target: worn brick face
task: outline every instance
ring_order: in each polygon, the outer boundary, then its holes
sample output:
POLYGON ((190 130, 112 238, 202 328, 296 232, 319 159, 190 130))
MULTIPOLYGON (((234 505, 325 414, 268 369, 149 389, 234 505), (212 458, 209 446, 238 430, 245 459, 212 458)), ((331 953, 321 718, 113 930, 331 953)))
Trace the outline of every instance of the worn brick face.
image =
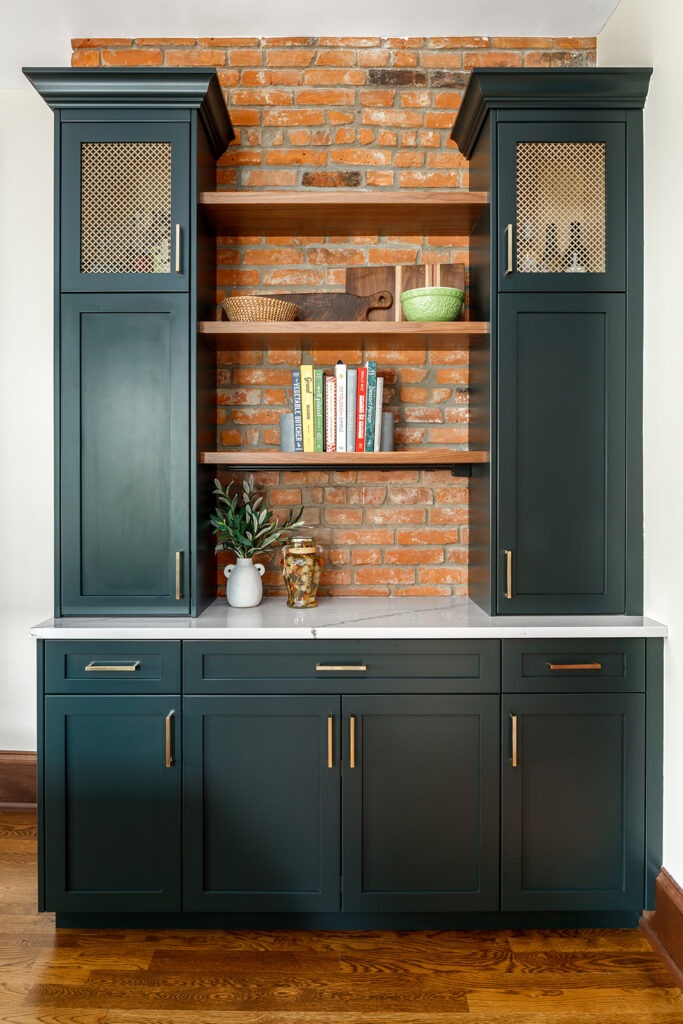
MULTIPOLYGON (((305 189, 394 189, 467 188, 467 166, 449 136, 472 67, 569 67, 595 64, 595 39, 535 37, 299 37, 81 38, 72 40, 74 67, 125 66, 213 67, 217 71, 238 136, 220 162, 216 187, 232 190, 305 189)), ((468 482, 444 470, 354 471, 261 472, 254 476, 272 508, 283 511, 303 503, 305 521, 325 551, 320 596, 441 596, 467 593, 469 494, 468 482)), ((257 336, 216 353, 216 444, 219 449, 279 448, 279 413, 291 411, 291 369, 303 361, 330 368, 341 357, 353 364, 373 358, 385 380, 385 409, 394 415, 396 447, 468 444, 468 353, 441 344, 337 345, 322 334, 311 346, 272 344, 257 336)), ((376 237, 357 233, 351 223, 347 236, 220 238, 216 243, 217 303, 227 294, 344 290, 345 266, 468 261, 468 238, 376 237)), ((263 557, 265 593, 284 595, 278 551, 263 557)), ((226 592, 222 568, 231 557, 221 553, 216 575, 218 593, 226 592)), ((217 474, 225 483, 232 477, 221 470, 217 474)))

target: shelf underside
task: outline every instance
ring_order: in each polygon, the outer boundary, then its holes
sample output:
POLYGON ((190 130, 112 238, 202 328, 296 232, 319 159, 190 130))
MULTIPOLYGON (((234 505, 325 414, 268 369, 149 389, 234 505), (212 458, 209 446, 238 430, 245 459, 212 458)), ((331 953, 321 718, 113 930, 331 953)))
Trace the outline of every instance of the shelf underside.
POLYGON ((352 321, 328 321, 252 322, 204 321, 199 323, 199 334, 207 339, 213 339, 217 344, 232 339, 253 339, 259 335, 296 341, 312 338, 322 339, 328 336, 337 339, 354 339, 372 341, 391 338, 393 342, 404 338, 411 341, 426 340, 451 340, 454 346, 471 343, 488 335, 489 323, 476 321, 434 322, 352 321))
POLYGON ((261 470, 266 469, 354 469, 359 470, 368 469, 417 468, 421 469, 459 467, 465 470, 475 464, 484 464, 488 462, 488 453, 484 451, 464 451, 436 447, 401 451, 356 453, 352 452, 282 452, 278 450, 200 452, 200 463, 218 465, 241 469, 261 470))
POLYGON ((358 192, 350 189, 341 191, 307 192, 200 192, 199 204, 217 235, 232 237, 242 235, 336 235, 343 236, 429 233, 444 237, 469 235, 489 202, 488 194, 483 192, 436 191, 414 192, 358 192))

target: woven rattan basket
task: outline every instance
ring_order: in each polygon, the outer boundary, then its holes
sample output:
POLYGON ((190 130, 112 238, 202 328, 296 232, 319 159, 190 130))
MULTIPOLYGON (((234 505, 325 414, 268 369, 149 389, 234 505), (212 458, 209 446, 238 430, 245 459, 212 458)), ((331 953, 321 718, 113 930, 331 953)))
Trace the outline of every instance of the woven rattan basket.
POLYGON ((293 321, 300 311, 300 307, 293 303, 283 301, 274 297, 252 296, 241 296, 224 299, 221 305, 230 321, 293 321))

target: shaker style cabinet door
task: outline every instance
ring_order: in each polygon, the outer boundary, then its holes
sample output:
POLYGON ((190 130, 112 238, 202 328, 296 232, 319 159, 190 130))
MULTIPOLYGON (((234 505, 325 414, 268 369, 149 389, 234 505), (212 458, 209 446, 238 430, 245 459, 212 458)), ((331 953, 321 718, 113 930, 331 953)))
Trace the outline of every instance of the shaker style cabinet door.
POLYGON ((498 856, 499 817, 499 699, 497 695, 389 696, 343 697, 343 910, 356 912, 473 911, 498 910, 499 893, 498 856))
POLYGON ((62 298, 61 347, 61 473, 60 488, 61 592, 61 614, 189 613, 189 388, 187 296, 175 295, 113 295, 67 295, 62 298))
POLYGON ((221 696, 211 697, 193 696, 184 698, 185 749, 184 774, 184 910, 335 912, 339 910, 339 696, 221 696))
POLYGON ((181 886, 180 844, 180 708, 177 696, 47 696, 45 700, 45 744, 44 748, 46 909, 59 912, 78 911, 119 912, 180 910, 181 886))
POLYGON ((631 694, 517 694, 504 697, 503 711, 504 737, 502 812, 502 911, 640 910, 644 905, 645 695, 631 694))
POLYGON ((626 183, 625 124, 573 121, 569 113, 567 122, 502 123, 498 128, 498 187, 499 195, 498 246, 499 290, 504 291, 624 291, 626 276, 626 183))
POLYGON ((187 291, 189 287, 190 176, 189 123, 107 121, 96 123, 62 123, 61 198, 61 290, 65 291, 187 291))
POLYGON ((499 296, 500 336, 498 374, 499 413, 498 432, 498 553, 497 614, 623 614, 625 610, 626 464, 626 371, 625 304, 623 295, 580 295, 499 296))

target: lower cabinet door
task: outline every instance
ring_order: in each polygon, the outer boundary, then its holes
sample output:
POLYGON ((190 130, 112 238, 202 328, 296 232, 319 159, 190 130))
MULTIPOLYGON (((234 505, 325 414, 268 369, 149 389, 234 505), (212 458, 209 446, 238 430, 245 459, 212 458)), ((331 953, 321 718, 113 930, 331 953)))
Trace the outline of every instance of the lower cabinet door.
POLYGON ((235 696, 225 695, 214 697, 185 697, 184 804, 184 910, 326 912, 339 910, 339 696, 235 696))
POLYGON ((644 694, 518 694, 503 698, 504 747, 502 801, 502 909, 509 911, 536 910, 548 911, 641 909, 644 905, 644 793, 645 759, 644 694))
POLYGON ((476 911, 499 909, 499 698, 495 695, 398 695, 343 698, 343 910, 348 911, 476 911))
POLYGON ((178 696, 46 696, 44 744, 46 909, 54 911, 126 912, 131 911, 178 911, 181 905, 180 824, 181 775, 177 757, 180 751, 178 696))

